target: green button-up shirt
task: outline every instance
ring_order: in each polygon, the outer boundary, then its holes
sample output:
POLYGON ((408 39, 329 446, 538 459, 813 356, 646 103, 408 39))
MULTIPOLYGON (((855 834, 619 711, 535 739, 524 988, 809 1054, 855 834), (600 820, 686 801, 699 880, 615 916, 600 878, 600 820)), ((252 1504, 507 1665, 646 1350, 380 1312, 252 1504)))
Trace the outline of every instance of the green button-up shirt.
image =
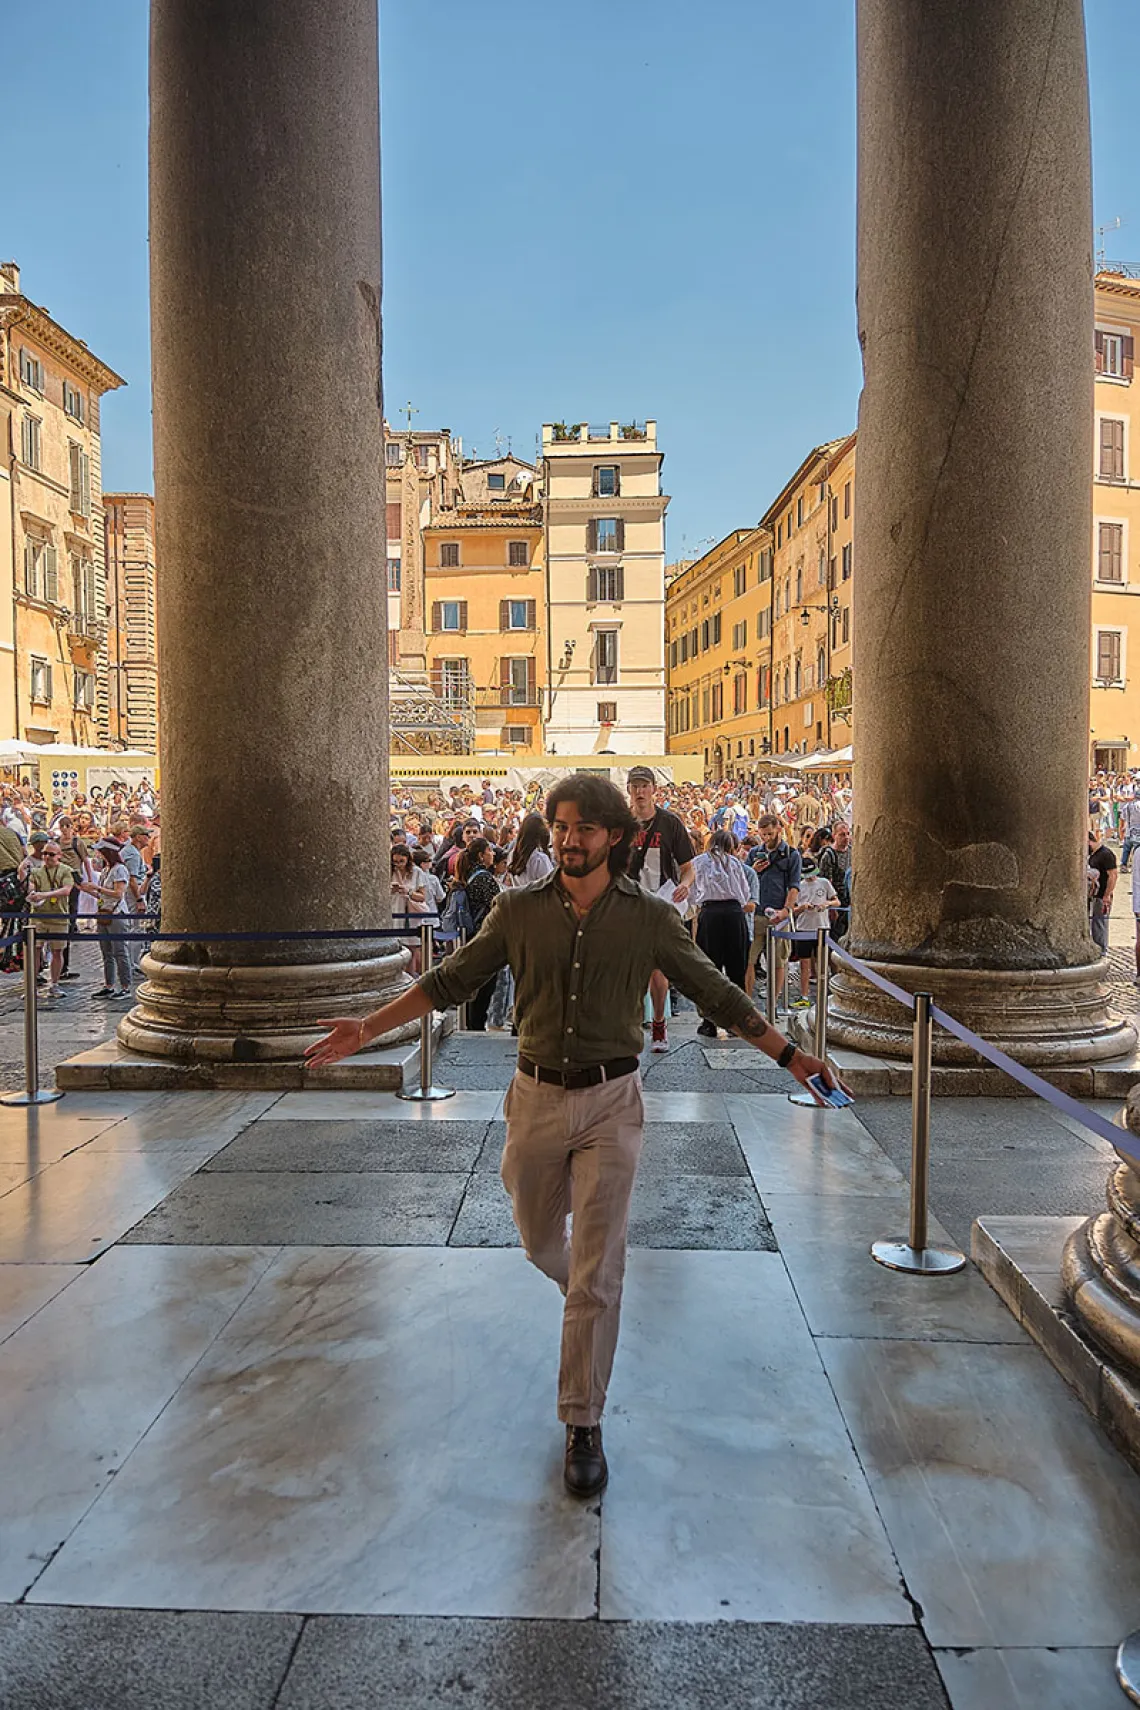
POLYGON ((730 1030, 757 1012, 750 999, 697 949, 674 907, 619 875, 580 921, 555 873, 532 887, 501 893, 475 937, 420 979, 419 986, 439 1010, 466 1002, 506 964, 515 978, 515 1011, 521 1054, 552 1070, 571 1070, 641 1053, 643 1046, 642 1019, 644 997, 653 971, 659 969, 712 1020, 730 1030))

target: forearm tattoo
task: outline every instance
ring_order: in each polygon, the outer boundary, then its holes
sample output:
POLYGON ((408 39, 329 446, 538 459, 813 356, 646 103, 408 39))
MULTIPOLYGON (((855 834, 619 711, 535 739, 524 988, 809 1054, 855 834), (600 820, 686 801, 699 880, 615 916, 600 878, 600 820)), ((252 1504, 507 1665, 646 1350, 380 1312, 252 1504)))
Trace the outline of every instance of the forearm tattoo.
POLYGON ((739 1030, 742 1035, 758 1040, 763 1039, 769 1030, 769 1025, 761 1013, 757 1010, 753 1009, 749 1015, 740 1023, 739 1030))

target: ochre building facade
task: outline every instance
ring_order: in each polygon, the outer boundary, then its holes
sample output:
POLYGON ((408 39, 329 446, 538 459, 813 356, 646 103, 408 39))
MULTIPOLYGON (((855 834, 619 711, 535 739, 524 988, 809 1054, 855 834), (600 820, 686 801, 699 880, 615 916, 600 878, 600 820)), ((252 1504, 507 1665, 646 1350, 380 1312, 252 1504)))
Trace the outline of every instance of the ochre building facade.
POLYGON ((112 745, 157 754, 159 742, 159 672, 157 630, 158 597, 154 499, 147 493, 104 494, 108 679, 108 732, 112 745))

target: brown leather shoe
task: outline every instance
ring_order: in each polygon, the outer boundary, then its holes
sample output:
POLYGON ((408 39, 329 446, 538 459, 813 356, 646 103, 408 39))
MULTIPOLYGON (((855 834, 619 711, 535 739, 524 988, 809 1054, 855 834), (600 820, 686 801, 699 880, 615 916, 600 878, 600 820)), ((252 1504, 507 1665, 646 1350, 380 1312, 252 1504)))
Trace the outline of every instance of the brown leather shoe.
POLYGON ((571 1495, 581 1498, 589 1498, 600 1494, 607 1484, 608 1468, 602 1445, 601 1426, 581 1426, 567 1425, 564 1473, 565 1487, 571 1495))

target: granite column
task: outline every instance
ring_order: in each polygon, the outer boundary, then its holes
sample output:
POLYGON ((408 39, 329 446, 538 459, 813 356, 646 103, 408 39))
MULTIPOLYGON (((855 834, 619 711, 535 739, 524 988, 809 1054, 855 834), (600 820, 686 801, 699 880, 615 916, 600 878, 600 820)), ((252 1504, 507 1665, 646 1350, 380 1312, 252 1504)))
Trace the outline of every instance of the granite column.
MULTIPOLYGON (((1109 1015, 1101 982, 1106 965, 1088 934, 1085 863, 1091 544, 1093 321, 1089 119, 1082 0, 858 0, 859 134, 858 315, 866 376, 859 417, 855 550, 855 877, 850 948, 909 989, 927 989, 963 1022, 1029 1064, 1060 1065, 1120 1055, 1134 1044, 1133 1029, 1109 1015)), ((833 1039, 865 1050, 898 1054, 910 1047, 902 1008, 844 972, 835 979, 833 1039)), ((971 1061, 969 1050, 939 1032, 934 1051, 941 1062, 971 1061)))
MULTIPOLYGON (((389 919, 386 536, 381 395, 378 43, 376 0, 151 0, 150 241, 162 707, 163 925, 172 930, 276 932, 378 926, 389 919)), ((310 943, 270 939, 261 943, 160 945, 148 956, 138 1004, 119 1031, 127 1046, 185 1060, 295 1059, 323 1016, 359 1012, 400 989, 406 957, 388 940, 310 943)))

